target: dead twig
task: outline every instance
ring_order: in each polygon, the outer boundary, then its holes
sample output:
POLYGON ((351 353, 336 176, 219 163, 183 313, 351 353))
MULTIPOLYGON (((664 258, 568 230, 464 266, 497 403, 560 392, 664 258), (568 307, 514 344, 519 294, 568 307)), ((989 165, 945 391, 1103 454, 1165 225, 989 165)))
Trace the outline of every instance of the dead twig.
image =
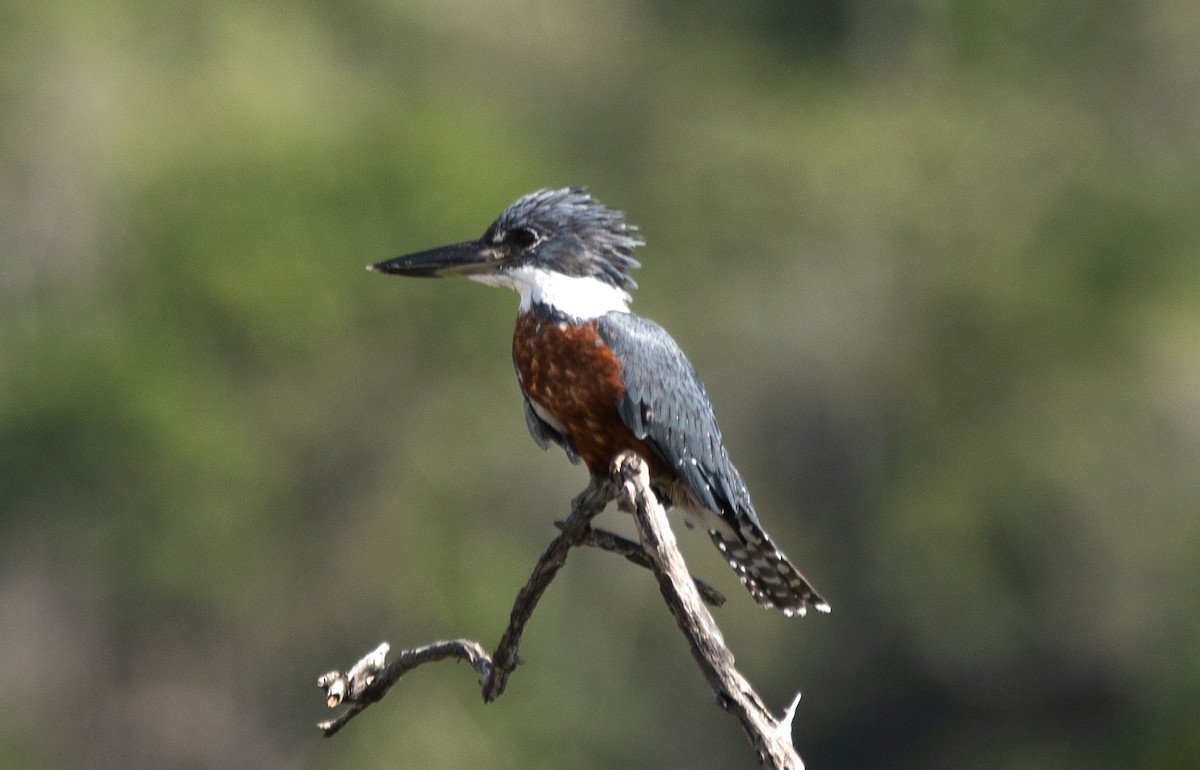
MULTIPOLYGON (((640 543, 606 530, 591 528, 585 533, 584 540, 580 544, 620 555, 632 563, 647 569, 653 569, 651 561, 640 543)), ((713 607, 722 607, 727 599, 721 592, 699 578, 692 578, 695 586, 704 602, 713 607)), ((555 526, 562 529, 565 523, 556 521, 555 526)))
POLYGON ((592 518, 603 510, 619 490, 610 483, 589 486, 572 501, 572 513, 563 525, 561 534, 553 540, 537 562, 529 579, 516 598, 507 628, 495 650, 491 655, 478 641, 463 639, 437 642, 418 648, 401 651, 391 663, 383 664, 389 646, 385 642, 345 672, 332 671, 318 678, 318 686, 326 691, 327 705, 332 708, 348 702, 349 708, 336 718, 319 723, 318 727, 327 737, 333 735, 371 704, 381 699, 402 676, 421 664, 448 658, 457 658, 469 662, 478 673, 485 702, 492 702, 503 693, 509 676, 519 663, 518 649, 525 627, 542 595, 566 560, 570 549, 586 540, 592 518))
POLYGON ((318 679, 330 707, 350 704, 340 716, 317 725, 327 737, 333 735, 367 707, 382 698, 402 676, 423 663, 452 658, 467 661, 478 674, 485 703, 493 701, 503 693, 509 676, 519 663, 518 648, 525 628, 540 598, 564 564, 571 547, 586 545, 619 554, 654 573, 667 605, 689 643, 693 655, 714 692, 719 706, 739 719, 762 764, 775 770, 799 770, 804 767, 792 744, 791 725, 800 696, 796 697, 779 718, 774 716, 734 665, 734 658, 704 603, 720 606, 725 597, 688 573, 663 509, 651 491, 647 468, 640 456, 626 452, 614 460, 612 481, 592 484, 572 501, 572 513, 565 522, 557 523, 561 531, 538 560, 531 575, 514 602, 508 626, 491 655, 479 642, 466 639, 442 641, 400 652, 390 663, 384 663, 389 648, 385 642, 345 672, 331 671, 318 679), (591 528, 591 520, 613 500, 635 516, 641 544, 608 532, 591 528))
POLYGON ((737 717, 756 751, 763 766, 780 770, 798 770, 804 766, 792 743, 791 724, 799 699, 798 694, 779 719, 774 716, 748 682, 734 666, 734 656, 727 646, 715 621, 704 605, 679 551, 664 510, 650 490, 647 467, 640 457, 627 453, 614 460, 614 475, 622 483, 626 500, 632 503, 638 532, 665 601, 689 643, 693 655, 723 709, 737 717))

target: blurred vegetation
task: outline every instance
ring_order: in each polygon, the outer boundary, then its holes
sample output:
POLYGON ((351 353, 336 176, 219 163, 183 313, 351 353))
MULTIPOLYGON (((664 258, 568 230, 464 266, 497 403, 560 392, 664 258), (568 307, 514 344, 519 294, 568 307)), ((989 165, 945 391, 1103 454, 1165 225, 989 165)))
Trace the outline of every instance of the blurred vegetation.
POLYGON ((1183 0, 1002 2, 998 0, 587 2, 6 2, 0 5, 0 766, 17 768, 753 767, 738 726, 714 706, 647 574, 601 554, 577 554, 538 610, 507 696, 485 708, 470 675, 451 666, 424 669, 336 740, 322 742, 312 724, 324 716, 314 677, 387 639, 398 647, 461 634, 495 642, 516 591, 585 476, 558 453, 543 456, 527 437, 507 350, 516 298, 475 285, 382 279, 361 268, 386 256, 477 235, 512 198, 541 187, 583 184, 644 228, 636 309, 669 327, 707 379, 733 455, 747 477, 767 526, 834 604, 832 616, 790 621, 754 607, 701 535, 684 535, 692 568, 731 594, 719 618, 743 669, 778 709, 802 689, 795 741, 812 768, 1200 768, 1200 309, 1200 6, 1183 0))

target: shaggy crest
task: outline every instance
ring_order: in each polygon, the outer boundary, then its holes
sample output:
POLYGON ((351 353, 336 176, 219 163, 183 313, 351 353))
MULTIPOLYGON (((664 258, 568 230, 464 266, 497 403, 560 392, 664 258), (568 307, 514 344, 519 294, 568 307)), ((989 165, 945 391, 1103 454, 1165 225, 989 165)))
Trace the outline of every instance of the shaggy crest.
POLYGON ((541 190, 524 196, 508 206, 481 238, 482 243, 501 243, 515 231, 528 230, 535 240, 539 263, 552 264, 562 274, 577 277, 594 277, 627 292, 637 288, 630 271, 641 266, 632 256, 632 250, 645 244, 636 227, 625 223, 623 212, 607 208, 592 197, 582 188, 565 188, 557 190, 541 190))

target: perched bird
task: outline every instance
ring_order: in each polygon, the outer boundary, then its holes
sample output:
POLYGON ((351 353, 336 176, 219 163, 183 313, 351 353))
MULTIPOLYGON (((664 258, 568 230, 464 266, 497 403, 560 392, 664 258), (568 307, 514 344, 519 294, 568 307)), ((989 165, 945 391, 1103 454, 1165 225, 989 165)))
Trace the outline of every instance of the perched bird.
POLYGON ((625 223, 621 212, 608 209, 580 188, 537 191, 514 202, 477 239, 394 258, 368 267, 379 273, 426 277, 464 276, 484 284, 514 288, 521 297, 513 339, 514 364, 523 394, 527 424, 534 439, 544 450, 553 442, 563 447, 573 462, 583 461, 594 478, 607 478, 614 456, 631 448, 648 462, 654 491, 663 503, 682 510, 692 522, 704 528, 757 602, 790 615, 804 615, 808 605, 827 613, 829 606, 762 529, 742 478, 727 455, 710 400, 697 373, 674 340, 660 326, 629 311, 630 292, 637 287, 629 272, 640 265, 631 253, 644 243, 636 228, 625 223))

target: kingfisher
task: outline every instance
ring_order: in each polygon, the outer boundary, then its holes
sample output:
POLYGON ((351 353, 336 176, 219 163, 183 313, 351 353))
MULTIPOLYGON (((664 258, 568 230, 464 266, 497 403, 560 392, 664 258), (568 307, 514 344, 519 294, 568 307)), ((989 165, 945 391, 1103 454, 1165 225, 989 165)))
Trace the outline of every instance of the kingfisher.
POLYGON ((433 277, 463 276, 484 284, 514 289, 521 296, 513 338, 513 361, 524 400, 525 419, 534 441, 544 450, 559 444, 573 463, 582 460, 595 481, 608 478, 611 461, 624 450, 634 450, 648 463, 653 490, 660 501, 683 512, 690 523, 705 529, 756 602, 789 615, 804 615, 809 606, 826 613, 831 608, 764 531, 743 480, 727 454, 713 408, 700 377, 672 337, 659 325, 629 311, 630 292, 637 287, 630 271, 640 265, 631 252, 645 243, 637 227, 625 223, 624 213, 606 207, 581 188, 536 191, 515 201, 476 239, 394 258, 368 266, 371 271, 402 276, 433 277))

